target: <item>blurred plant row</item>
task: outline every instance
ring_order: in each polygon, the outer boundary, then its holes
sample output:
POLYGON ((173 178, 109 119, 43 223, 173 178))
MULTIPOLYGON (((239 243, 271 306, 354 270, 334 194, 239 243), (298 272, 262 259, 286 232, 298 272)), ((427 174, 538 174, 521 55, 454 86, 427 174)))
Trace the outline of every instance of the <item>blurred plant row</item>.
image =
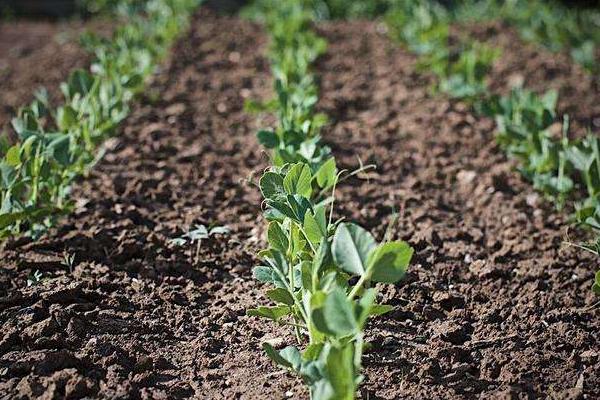
POLYGON ((437 1, 403 0, 359 0, 350 2, 342 0, 303 0, 305 4, 310 5, 320 19, 371 18, 382 16, 394 9, 408 8, 426 5, 436 9, 435 14, 449 22, 466 22, 500 20, 516 27, 524 39, 541 45, 555 52, 563 51, 569 53, 573 59, 590 72, 596 74, 600 71, 600 67, 598 62, 600 41, 600 8, 583 8, 565 4, 557 0, 441 0, 437 1))
POLYGON ((73 207, 69 197, 71 185, 76 178, 86 173, 99 157, 98 149, 105 139, 114 134, 119 123, 128 115, 130 102, 143 88, 146 80, 153 72, 175 38, 186 26, 190 13, 198 4, 198 0, 151 0, 147 1, 120 1, 112 7, 111 2, 94 1, 95 10, 118 14, 123 20, 123 25, 117 28, 109 39, 88 32, 81 39, 84 46, 95 58, 90 70, 75 70, 61 86, 64 101, 62 105, 55 107, 49 103, 46 91, 39 91, 30 105, 20 109, 12 124, 16 137, 4 133, 0 138, 0 238, 24 232, 36 236, 51 226, 57 217, 73 207))
POLYGON ((521 35, 525 40, 540 44, 553 52, 567 51, 574 60, 590 72, 596 74, 600 71, 600 67, 598 62, 600 39, 600 9, 583 9, 575 7, 567 7, 563 3, 555 1, 533 0, 460 0, 456 7, 452 9, 453 19, 464 22, 492 20, 501 19, 517 27, 521 35))
MULTIPOLYGON (((569 133, 569 116, 562 117, 562 134, 553 129, 561 120, 557 115, 556 109, 558 94, 554 90, 540 96, 520 87, 514 87, 507 96, 492 95, 486 88, 486 77, 499 53, 495 50, 467 38, 457 44, 450 43, 448 34, 450 21, 447 10, 434 1, 416 1, 404 2, 390 9, 386 18, 391 34, 419 57, 419 64, 422 69, 430 69, 438 78, 437 87, 450 96, 467 102, 472 105, 475 111, 495 119, 497 128, 497 140, 507 153, 520 161, 520 171, 538 189, 554 201, 559 209, 567 205, 574 210, 576 222, 593 230, 600 234, 600 138, 590 132, 581 138, 571 139, 569 133)), ((593 242, 579 245, 584 248, 597 254, 600 247, 600 238, 593 242)), ((600 290, 596 282, 594 292, 600 290)))
POLYGON ((254 269, 255 278, 271 287, 267 292, 268 299, 276 305, 263 306, 247 311, 249 315, 270 319, 293 330, 298 344, 278 350, 270 343, 262 344, 266 353, 277 364, 296 373, 309 387, 311 398, 317 400, 354 400, 361 379, 361 360, 365 346, 363 332, 368 318, 390 311, 391 307, 376 303, 377 293, 370 285, 376 282, 394 283, 404 277, 414 250, 403 241, 391 241, 389 233, 379 244, 370 232, 354 223, 333 219, 336 186, 347 177, 355 174, 339 170, 329 148, 322 143, 319 133, 327 118, 315 112, 319 91, 310 67, 325 50, 326 42, 312 31, 311 26, 317 16, 301 2, 292 0, 258 1, 245 13, 264 22, 271 37, 270 57, 275 84, 276 99, 265 104, 251 103, 248 107, 250 111, 274 111, 278 117, 276 128, 258 131, 258 140, 271 151, 273 164, 260 178, 260 189, 265 199, 268 248, 258 253, 263 263, 254 269))

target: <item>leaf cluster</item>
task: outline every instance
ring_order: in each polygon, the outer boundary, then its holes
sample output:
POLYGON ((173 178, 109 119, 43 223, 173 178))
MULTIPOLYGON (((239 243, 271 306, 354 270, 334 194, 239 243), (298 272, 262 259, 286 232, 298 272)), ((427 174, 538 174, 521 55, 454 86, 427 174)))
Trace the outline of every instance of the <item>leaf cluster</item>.
POLYGON ((285 348, 281 354, 266 346, 267 353, 278 363, 297 372, 310 386, 313 399, 353 398, 360 379, 360 355, 362 351, 362 332, 369 316, 389 311, 389 307, 376 304, 376 291, 368 287, 372 282, 395 283, 404 276, 413 252, 409 245, 401 241, 380 243, 367 231, 356 224, 345 222, 332 222, 327 209, 331 202, 329 197, 317 202, 313 195, 336 184, 337 175, 333 158, 313 175, 308 163, 287 164, 283 168, 273 167, 262 176, 260 186, 267 205, 265 216, 269 222, 268 235, 269 248, 259 254, 264 264, 254 269, 256 279, 273 286, 266 295, 276 305, 249 310, 249 314, 264 317, 296 328, 299 342, 308 341, 308 347, 302 352, 295 348, 285 348), (298 355, 300 361, 287 364, 280 360, 291 352, 298 355), (345 369, 344 376, 329 376, 339 368, 345 369))
POLYGON ((170 240, 170 243, 176 246, 183 246, 189 243, 190 244, 197 243, 209 238, 215 235, 224 235, 229 234, 230 230, 224 226, 217 226, 207 227, 201 224, 195 226, 194 229, 189 230, 188 232, 179 237, 170 240))
POLYGON ((600 13, 596 10, 585 10, 569 8, 557 1, 526 0, 512 0, 510 5, 504 8, 504 18, 518 27, 522 37, 526 40, 540 44, 553 52, 568 51, 573 59, 591 73, 598 73, 599 69, 596 54, 597 46, 600 42, 600 13))

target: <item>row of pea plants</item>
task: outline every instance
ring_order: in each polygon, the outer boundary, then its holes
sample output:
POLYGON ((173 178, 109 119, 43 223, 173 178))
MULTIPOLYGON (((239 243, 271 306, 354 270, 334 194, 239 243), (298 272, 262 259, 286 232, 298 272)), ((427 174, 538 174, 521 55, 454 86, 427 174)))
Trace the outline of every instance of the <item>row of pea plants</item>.
POLYGON ((198 5, 198 0, 150 0, 146 2, 121 1, 115 9, 123 24, 115 30, 109 39, 90 33, 84 34, 81 40, 83 45, 95 58, 90 70, 76 69, 61 86, 64 103, 56 108, 52 106, 45 91, 39 91, 31 104, 20 109, 12 124, 15 135, 3 134, 0 138, 0 239, 22 233, 37 236, 53 224, 57 217, 71 210, 70 188, 76 178, 87 173, 100 156, 98 149, 105 139, 114 134, 118 125, 128 114, 131 101, 143 88, 146 80, 153 72, 175 38, 185 27, 191 13, 198 5))
MULTIPOLYGON (((437 77, 436 89, 454 98, 462 100, 472 105, 474 110, 496 120, 497 140, 510 156, 517 158, 520 162, 520 171, 538 189, 555 202, 559 209, 567 205, 575 210, 574 221, 600 234, 600 138, 590 133, 580 139, 569 139, 569 116, 563 116, 563 129, 561 137, 554 137, 549 128, 558 120, 556 109, 558 96, 556 91, 549 91, 543 95, 537 95, 520 87, 513 88, 508 96, 491 95, 486 88, 486 77, 500 51, 466 38, 457 45, 450 45, 448 11, 435 1, 416 0, 409 2, 401 2, 388 13, 387 22, 392 35, 399 40, 411 51, 419 55, 418 67, 431 70, 437 77)), ((595 241, 578 245, 598 255, 600 251, 600 238, 595 241)), ((595 277, 593 291, 600 295, 600 270, 595 277)))
MULTIPOLYGON (((594 8, 570 7, 557 0, 455 0, 441 2, 452 21, 465 22, 500 20, 516 28, 522 38, 527 41, 538 44, 554 52, 566 52, 586 70, 594 75, 600 72, 600 64, 597 56, 600 43, 600 10, 594 8)), ((340 18, 367 17, 372 18, 385 14, 390 8, 410 5, 413 0, 360 0, 349 2, 342 0, 308 0, 321 18, 340 18)))
POLYGON ((279 350, 268 343, 263 344, 264 351, 274 362, 298 375, 309 388, 311 400, 339 400, 354 399, 359 385, 363 379, 361 372, 361 359, 365 348, 364 331, 368 318, 391 311, 391 306, 377 304, 377 291, 371 286, 376 282, 395 283, 404 276, 414 251, 406 242, 385 239, 379 244, 371 233, 355 223, 333 219, 336 187, 348 174, 339 170, 330 149, 322 143, 320 132, 326 117, 315 112, 319 89, 310 68, 326 48, 326 42, 315 34, 311 28, 314 16, 300 1, 286 0, 274 2, 264 2, 259 14, 271 36, 270 57, 275 85, 276 99, 271 102, 278 118, 276 128, 259 130, 258 139, 271 153, 272 164, 260 178, 260 189, 264 197, 264 216, 268 224, 267 233, 268 247, 259 253, 262 263, 254 269, 254 277, 272 288, 265 293, 271 304, 247 311, 249 315, 263 317, 290 328, 296 343, 279 350))
POLYGON ((554 52, 565 51, 586 70, 594 74, 600 73, 600 65, 597 58, 598 48, 600 44, 600 11, 592 8, 567 7, 562 1, 550 0, 460 0, 452 11, 454 19, 462 22, 493 20, 503 20, 517 28, 521 37, 527 41, 539 44, 554 52))

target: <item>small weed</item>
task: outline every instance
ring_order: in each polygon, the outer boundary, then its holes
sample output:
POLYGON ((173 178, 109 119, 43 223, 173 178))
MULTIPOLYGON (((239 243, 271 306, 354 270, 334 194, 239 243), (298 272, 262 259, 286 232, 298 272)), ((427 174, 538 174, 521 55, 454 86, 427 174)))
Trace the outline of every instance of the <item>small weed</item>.
POLYGON ((28 275, 27 280, 27 287, 29 287, 37 285, 41 282, 43 278, 43 274, 38 270, 37 269, 34 273, 33 271, 28 275))
POLYGON ((196 225, 194 228, 178 238, 171 239, 170 243, 175 246, 183 246, 187 244, 196 244, 195 258, 194 259, 196 264, 199 263, 199 258, 202 241, 209 238, 214 235, 224 235, 229 234, 230 230, 224 226, 215 226, 207 228, 205 225, 196 225))
POLYGON ((70 253, 66 250, 64 250, 63 255, 62 265, 68 268, 69 272, 73 273, 75 262, 75 254, 70 253))

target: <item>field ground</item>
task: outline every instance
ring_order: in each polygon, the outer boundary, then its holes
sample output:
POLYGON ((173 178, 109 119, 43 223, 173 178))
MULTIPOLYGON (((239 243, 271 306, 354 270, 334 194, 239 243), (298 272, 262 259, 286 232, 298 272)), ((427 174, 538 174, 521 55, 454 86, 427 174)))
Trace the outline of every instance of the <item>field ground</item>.
MULTIPOLYGON (((190 32, 177 43, 172 55, 123 126, 121 135, 107 142, 105 156, 89 176, 75 187, 77 210, 40 241, 17 240, 5 243, 0 251, 3 272, 0 276, 0 398, 55 397, 257 399, 302 398, 305 390, 300 381, 279 371, 258 348, 265 339, 277 341, 288 331, 244 314, 264 293, 251 274, 264 232, 256 179, 269 162, 255 138, 259 117, 243 111, 244 99, 268 99, 272 85, 266 53, 267 39, 260 26, 232 17, 219 17, 204 9, 195 15, 190 32), (232 232, 203 241, 198 264, 194 261, 195 249, 175 246, 170 242, 197 223, 227 225, 232 232), (38 285, 26 287, 27 276, 38 269, 44 277, 38 285), (72 266, 63 261, 65 252, 76 255, 72 266)), ((431 78, 415 71, 416 59, 388 39, 382 26, 375 22, 325 22, 317 28, 331 46, 314 71, 321 81, 321 109, 333 119, 322 135, 344 168, 356 168, 361 162, 377 164, 377 169, 342 184, 338 213, 375 230, 381 237, 394 212, 400 213, 395 236, 408 241, 418 251, 407 278, 395 286, 382 287, 383 301, 396 307, 393 312, 376 320, 366 332, 373 348, 365 355, 364 398, 568 398, 600 398, 599 317, 589 285, 597 266, 591 256, 563 245, 568 225, 566 215, 557 212, 526 183, 494 142, 493 120, 475 118, 465 105, 430 94, 431 78)), ((531 80, 531 86, 546 89, 537 79, 548 79, 565 94, 560 107, 583 125, 600 119, 598 89, 567 59, 524 45, 502 29, 493 40, 507 44, 503 61, 491 75, 492 89, 505 90, 510 78, 531 80)), ((8 99, 24 99, 16 88, 2 87, 0 121, 6 120, 8 99)), ((20 67, 11 71, 13 79, 28 81, 41 72, 20 67)), ((58 72, 86 61, 72 48, 58 72)), ((0 61, 20 66, 24 57, 7 58, 0 43, 0 61)), ((44 83, 55 86, 62 76, 44 83)), ((479 29, 489 35, 489 26, 479 29)))

